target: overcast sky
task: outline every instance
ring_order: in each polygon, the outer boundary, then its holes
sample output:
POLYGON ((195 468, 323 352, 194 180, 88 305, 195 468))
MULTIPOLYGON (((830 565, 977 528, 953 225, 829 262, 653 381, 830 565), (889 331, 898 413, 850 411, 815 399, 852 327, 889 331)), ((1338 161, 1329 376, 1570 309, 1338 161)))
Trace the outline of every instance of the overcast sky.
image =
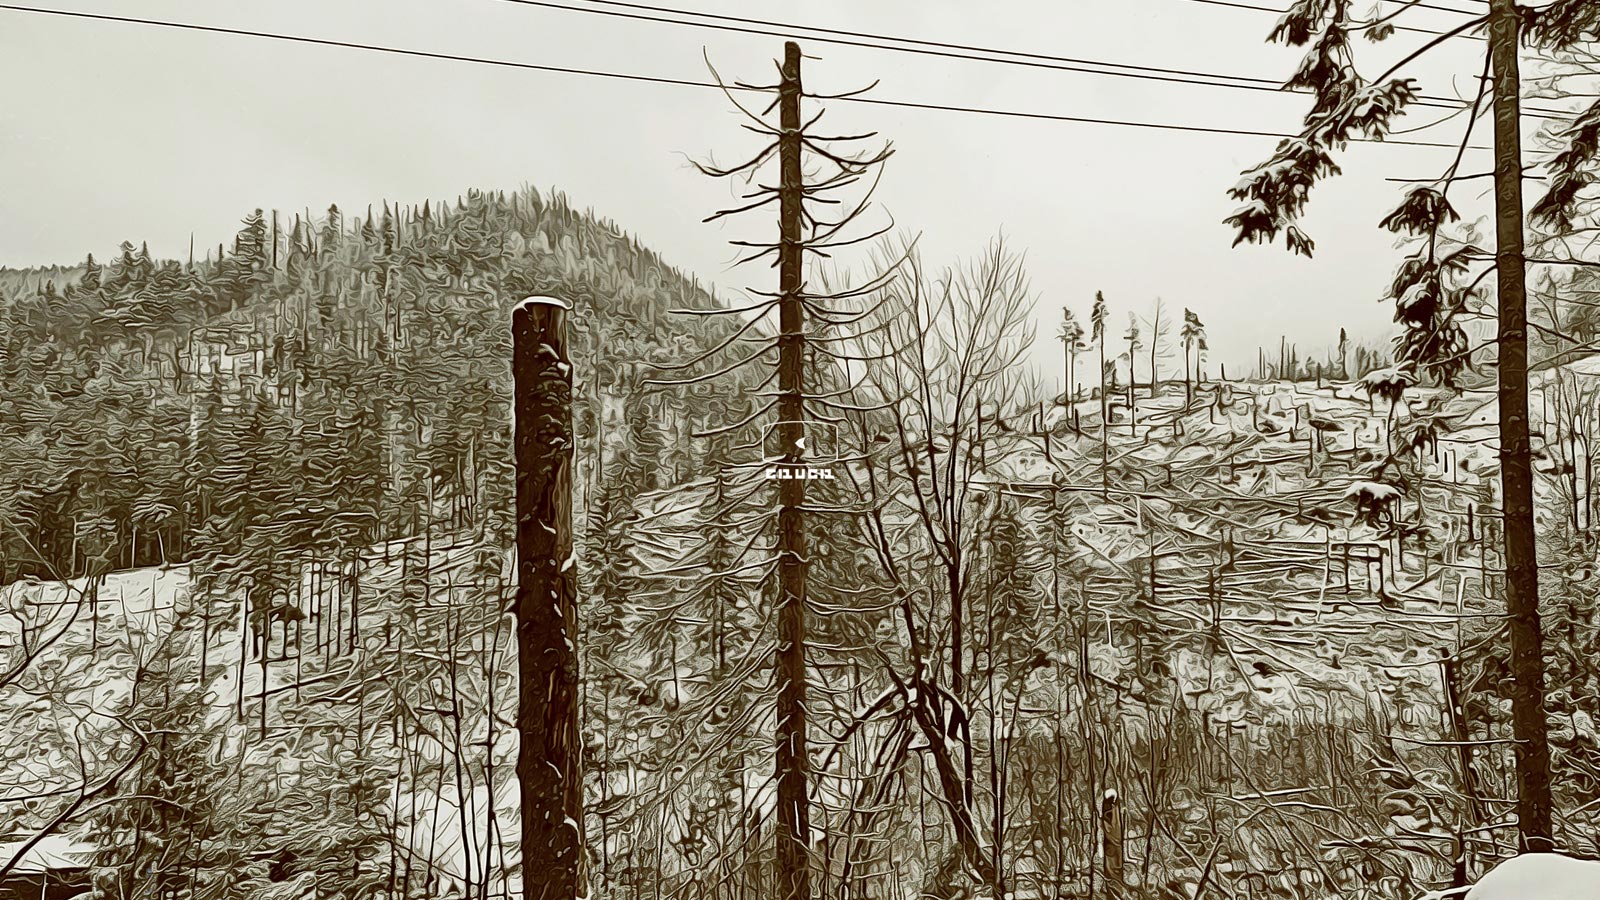
MULTIPOLYGON (((715 91, 490 67, 0 10, 0 239, 0 265, 71 263, 89 251, 108 256, 120 240, 146 240, 160 256, 183 256, 192 231, 200 247, 229 239, 250 208, 363 210, 369 202, 454 197, 470 188, 554 187, 633 232, 670 262, 723 286, 772 286, 770 269, 730 270, 729 238, 765 236, 774 226, 750 217, 724 227, 698 224, 729 197, 729 188, 691 170, 686 157, 731 160, 757 145, 715 91)), ((1378 299, 1399 255, 1376 224, 1401 194, 1391 177, 1434 177, 1453 155, 1446 149, 1359 145, 1341 159, 1346 174, 1316 191, 1308 224, 1319 254, 1310 262, 1277 248, 1230 247, 1228 186, 1271 152, 1275 139, 833 104, 827 120, 837 130, 876 129, 897 148, 878 195, 902 227, 919 233, 930 265, 968 259, 999 233, 1025 253, 1040 306, 1040 363, 1058 372, 1061 349, 1049 340, 1064 304, 1085 315, 1096 289, 1106 292, 1119 332, 1130 310, 1146 314, 1154 298, 1195 310, 1208 326, 1215 358, 1241 365, 1282 334, 1317 352, 1332 344, 1341 325, 1366 338, 1387 334, 1392 311, 1378 299)), ((703 50, 729 79, 768 80, 782 40, 482 0, 118 0, 62 0, 53 6, 590 69, 704 80, 703 50)), ((1188 0, 806 0, 661 0, 678 8, 1060 56, 1257 77, 1283 78, 1299 54, 1263 43, 1273 15, 1188 0)), ((895 100, 1274 132, 1296 129, 1308 98, 944 59, 805 41, 807 89, 834 92, 881 80, 873 96, 895 100)), ((1482 43, 1456 40, 1413 71, 1429 95, 1468 96, 1481 63, 1482 43)), ((1401 34, 1369 51, 1368 77, 1427 38, 1401 34)), ((1401 21, 1435 29, 1463 21, 1451 13, 1417 10, 1401 21)), ((1459 119, 1412 139, 1456 140, 1459 119)), ((1488 167, 1482 153, 1470 155, 1467 170, 1488 167)), ((1444 5, 1478 9, 1480 0, 1450 0, 1444 5)))

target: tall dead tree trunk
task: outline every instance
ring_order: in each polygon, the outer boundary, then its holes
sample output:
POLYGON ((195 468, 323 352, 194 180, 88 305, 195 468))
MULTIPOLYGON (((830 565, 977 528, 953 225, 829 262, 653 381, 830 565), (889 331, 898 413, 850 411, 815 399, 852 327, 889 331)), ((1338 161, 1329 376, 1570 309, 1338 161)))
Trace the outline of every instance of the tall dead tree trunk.
POLYGON ((776 867, 778 900, 811 900, 806 689, 806 607, 807 585, 803 515, 806 482, 803 455, 805 313, 802 286, 803 249, 802 222, 805 185, 802 165, 801 52, 797 43, 786 42, 779 97, 781 133, 778 140, 780 173, 780 299, 778 435, 792 477, 779 481, 778 542, 776 757, 775 761, 777 790, 776 867))
POLYGON ((1108 447, 1109 417, 1109 406, 1105 373, 1105 338, 1103 334, 1097 342, 1099 346, 1100 391, 1101 431, 1101 456, 1102 496, 1109 496, 1109 451, 1108 447))
POLYGON ((1191 353, 1192 341, 1184 339, 1184 373, 1186 405, 1193 403, 1193 381, 1191 378, 1191 353))
POLYGON ((1107 789, 1102 796, 1100 813, 1101 853, 1101 864, 1105 881, 1114 899, 1126 885, 1125 870, 1124 820, 1119 796, 1115 790, 1107 789))
POLYGON ((571 528, 572 380, 565 333, 566 304, 552 298, 534 297, 521 302, 513 312, 514 437, 517 582, 514 607, 517 633, 519 688, 517 723, 520 742, 516 769, 520 785, 523 894, 529 900, 575 900, 586 893, 583 859, 581 746, 579 728, 576 588, 571 528))
POLYGON ((1506 565, 1506 599, 1510 637, 1513 725, 1518 788, 1518 822, 1524 851, 1552 851, 1552 805, 1544 685, 1528 411, 1527 332, 1520 112, 1519 31, 1520 13, 1514 0, 1492 0, 1489 25, 1490 51, 1492 57, 1495 140, 1496 271, 1498 287, 1498 391, 1506 565))
MULTIPOLYGON (((807 214, 806 202, 837 204, 843 201, 826 195, 859 182, 893 153, 887 145, 877 153, 852 155, 827 149, 826 145, 864 140, 871 134, 831 138, 806 133, 801 116, 801 49, 795 42, 786 42, 777 92, 778 125, 755 128, 772 141, 747 161, 734 167, 695 164, 705 175, 743 179, 775 158, 779 170, 775 185, 769 180, 754 191, 765 200, 716 212, 706 222, 750 211, 778 200, 780 218, 778 239, 770 243, 734 242, 740 246, 761 248, 739 260, 747 263, 776 253, 780 289, 762 314, 778 308, 778 333, 771 345, 778 349, 776 421, 762 440, 777 439, 768 476, 777 481, 775 610, 775 757, 776 807, 773 812, 773 886, 762 896, 783 900, 811 900, 813 872, 808 788, 810 764, 807 746, 807 574, 805 526, 806 481, 820 472, 811 466, 828 462, 826 440, 807 448, 806 400, 807 310, 818 310, 814 326, 823 331, 838 324, 829 320, 822 304, 845 296, 808 291, 803 281, 804 255, 859 242, 839 235, 866 207, 872 192, 830 221, 807 214), (802 159, 809 146, 813 161, 833 173, 809 174, 802 159)), ((717 375, 713 373, 681 380, 651 380, 658 384, 692 384, 717 375)), ((700 354, 690 365, 713 362, 721 348, 700 354)), ((734 365, 735 369, 769 358, 765 351, 734 365)), ((728 426, 734 431, 748 421, 728 426)))

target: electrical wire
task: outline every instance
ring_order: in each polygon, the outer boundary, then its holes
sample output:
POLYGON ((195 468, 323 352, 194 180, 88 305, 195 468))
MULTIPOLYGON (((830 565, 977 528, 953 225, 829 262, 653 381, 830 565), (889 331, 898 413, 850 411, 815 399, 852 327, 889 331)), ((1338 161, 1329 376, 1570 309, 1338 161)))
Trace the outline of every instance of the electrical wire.
MULTIPOLYGON (((333 39, 157 19, 35 7, 0 2, 0 10, 30 14, 163 28, 192 32, 229 35, 307 45, 356 50, 440 61, 447 61, 544 72, 718 90, 763 92, 759 89, 685 79, 641 75, 411 49, 333 39)), ((853 96, 827 98, 834 101, 921 110, 987 115, 1000 117, 1196 133, 1258 137, 1294 138, 1300 135, 1283 132, 1177 124, 965 106, 853 96)), ((1418 147, 1457 149, 1458 143, 1352 137, 1353 142, 1418 147)))
MULTIPOLYGON (((872 41, 892 41, 919 47, 987 54, 996 54, 1046 62, 1079 65, 1110 66, 1134 71, 1205 78, 1221 78, 1270 85, 1275 88, 1281 85, 1280 80, 1245 76, 1232 76, 1163 67, 1107 62, 1091 59, 990 48, 981 46, 896 36, 708 13, 685 9, 664 7, 614 0, 586 0, 592 5, 622 8, 763 27, 805 31, 872 41)), ((698 23, 688 23, 617 13, 613 14, 570 5, 529 0, 528 4, 577 11, 626 16, 651 21, 666 21, 671 24, 694 24, 698 27, 707 27, 698 23)), ((860 46, 877 47, 877 43, 860 46)))
MULTIPOLYGON (((1279 16, 1283 15, 1288 11, 1279 8, 1248 3, 1237 0, 1186 0, 1190 2, 1220 7, 1271 13, 1279 16)), ((1437 36, 1442 36, 1445 32, 1413 26, 1393 25, 1394 31, 1437 36)), ((1482 42, 1487 39, 1474 35, 1464 34, 1455 37, 1482 42)), ((1449 10, 1449 11, 1470 14, 1460 10, 1449 10)))
MULTIPOLYGON (((1386 1, 1403 7, 1423 9, 1465 15, 1475 16, 1484 14, 1483 10, 1475 11, 1462 9, 1425 2, 1418 0, 1386 0, 1386 1)), ((1474 1, 1487 3, 1487 0, 1476 0, 1474 1)), ((1463 0, 1463 2, 1473 2, 1473 0, 1463 0)))
MULTIPOLYGON (((1147 122, 1132 120, 1121 120, 975 107, 902 101, 865 97, 840 98, 850 102, 902 108, 991 115, 1005 117, 1178 131, 1184 132, 1284 138, 1289 139, 1302 137, 1293 133, 1147 122)), ((1385 140, 1351 137, 1351 142, 1384 144, 1400 146, 1459 149, 1461 143, 1402 140, 1385 140)), ((1475 145, 1468 148, 1474 150, 1490 150, 1485 146, 1475 145)))
MULTIPOLYGON (((586 0, 587 6, 553 0, 496 0, 503 3, 639 21, 753 35, 806 40, 844 46, 1084 74, 1263 92, 1308 94, 1309 90, 1285 88, 1281 80, 1105 61, 1010 50, 723 15, 616 0, 586 0), (670 16, 689 16, 715 21, 690 21, 670 16), (625 9, 603 9, 596 6, 620 7, 625 9)), ((1413 105, 1451 109, 1466 108, 1465 100, 1423 95, 1413 105)), ((1574 118, 1572 111, 1525 106, 1521 114, 1534 118, 1574 118)))

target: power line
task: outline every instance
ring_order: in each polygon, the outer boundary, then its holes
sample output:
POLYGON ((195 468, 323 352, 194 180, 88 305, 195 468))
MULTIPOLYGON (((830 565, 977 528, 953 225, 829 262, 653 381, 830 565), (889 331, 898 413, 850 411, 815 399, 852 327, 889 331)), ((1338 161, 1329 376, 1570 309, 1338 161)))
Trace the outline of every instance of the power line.
MULTIPOLYGON (((618 0, 589 0, 594 3, 608 6, 665 12, 675 12, 710 19, 751 24, 774 25, 774 23, 740 17, 682 10, 672 10, 618 0)), ((1483 15, 1484 13, 1422 3, 1409 3, 1405 0, 1388 0, 1388 2, 1401 3, 1418 8, 1449 12, 1464 15, 1483 15)), ((1267 12, 1282 15, 1288 11, 1278 8, 1231 2, 1218 1, 1215 5, 1267 12)), ((1444 32, 1424 28, 1405 26, 1395 26, 1395 30, 1429 35, 1442 36, 1444 32)), ((977 50, 981 48, 958 44, 930 41, 910 41, 914 43, 958 49, 977 50)), ((874 37, 870 34, 834 29, 812 28, 811 30, 857 37, 874 37)), ((1016 54, 1027 56, 1039 56, 1035 54, 1016 54)), ((1475 2, 1487 2, 1487 0, 1475 0, 1475 2)))
MULTIPOLYGON (((1483 11, 1465 10, 1422 2, 1418 0, 1385 0, 1389 2, 1410 7, 1467 15, 1483 15, 1483 11)), ((770 24, 758 20, 726 15, 696 12, 680 11, 704 18, 752 24, 770 24)), ((629 2, 622 0, 592 0, 590 1, 602 5, 645 10, 667 11, 645 4, 629 2)), ((865 37, 869 35, 847 31, 830 29, 818 29, 835 33, 865 37)), ((957 44, 938 44, 963 49, 977 49, 957 44)), ((1463 2, 1478 2, 1487 4, 1488 0, 1463 0, 1463 2)), ((1288 10, 1270 9, 1274 13, 1283 14, 1288 10)), ((1259 7, 1264 10, 1269 8, 1259 7)))
MULTIPOLYGON (((0 10, 50 16, 254 38, 307 45, 366 51, 407 57, 563 74, 718 90, 765 92, 759 89, 702 81, 596 70, 402 48, 340 40, 175 21, 35 7, 0 3, 0 10)), ((1000 117, 1198 133, 1261 137, 1294 138, 1300 135, 1282 132, 1150 122, 906 101, 857 96, 827 98, 835 101, 922 110, 988 115, 1000 117)), ((1457 149, 1458 143, 1365 138, 1353 137, 1352 142, 1385 144, 1389 145, 1457 149)))
MULTIPOLYGON (((1207 78, 1221 78, 1272 85, 1275 89, 1281 84, 1279 80, 1246 76, 1231 76, 1169 68, 1103 61, 1029 52, 997 49, 978 46, 814 26, 785 23, 613 0, 587 0, 594 5, 609 6, 743 24, 805 31, 878 41, 888 40, 921 47, 989 54, 997 54, 1054 63, 1107 66, 1135 71, 1207 78)), ((609 15, 626 15, 555 3, 527 1, 531 5, 546 6, 580 12, 591 12, 609 15)), ((662 21, 671 24, 691 24, 697 27, 709 27, 702 24, 641 17, 651 21, 662 21)), ((522 0, 502 0, 502 2, 522 2, 522 0)), ((860 46, 878 47, 873 44, 860 46)))
MULTIPOLYGON (((293 43, 368 51, 435 60, 461 62, 554 73, 591 76, 639 82, 721 89, 720 85, 710 82, 583 69, 393 47, 332 39, 192 23, 16 5, 0 3, 0 10, 79 19, 140 25, 206 33, 259 38, 293 43)), ((731 86, 729 90, 742 90, 731 86)))
MULTIPOLYGON (((1239 0, 1187 0, 1187 2, 1199 3, 1213 6, 1271 13, 1280 16, 1288 12, 1284 9, 1243 2, 1239 0)), ((1446 32, 1412 26, 1393 25, 1395 31, 1436 36, 1443 36, 1446 32)), ((1454 37, 1478 41, 1485 41, 1484 37, 1468 34, 1462 34, 1454 37)), ((1449 10, 1465 14, 1473 14, 1460 10, 1449 10)))
MULTIPOLYGON (((1000 49, 715 14, 615 0, 587 0, 593 4, 661 14, 596 8, 551 0, 498 0, 498 2, 624 19, 736 33, 814 41, 852 47, 1103 76, 1274 93, 1311 93, 1304 89, 1285 89, 1281 80, 1159 67, 1000 49), (691 21, 669 16, 689 16, 716 21, 691 21), (795 32, 811 32, 839 37, 820 36, 795 32)), ((1459 110, 1470 105, 1464 100, 1422 95, 1414 105, 1459 110)), ((1569 111, 1525 106, 1522 114, 1536 118, 1573 118, 1569 111)))
MULTIPOLYGON (((1168 130, 1199 133, 1285 138, 1298 138, 1302 135, 1285 132, 1261 131, 1218 127, 1196 126, 1072 116, 1022 111, 999 110, 981 107, 970 107, 901 101, 857 96, 838 98, 850 102, 904 108, 993 115, 1004 117, 1168 130)), ((1383 144, 1402 146, 1459 149, 1460 142, 1439 142, 1400 140, 1386 140, 1352 137, 1351 142, 1383 144)), ((1473 145, 1467 149, 1487 150, 1492 148, 1473 145)))
MULTIPOLYGON (((1414 0, 1386 0, 1388 2, 1405 7, 1431 10, 1471 16, 1483 15, 1484 11, 1467 10, 1414 0)), ((1462 2, 1472 2, 1472 0, 1462 0, 1462 2)), ((1486 2, 1486 0, 1476 0, 1476 2, 1486 2)))

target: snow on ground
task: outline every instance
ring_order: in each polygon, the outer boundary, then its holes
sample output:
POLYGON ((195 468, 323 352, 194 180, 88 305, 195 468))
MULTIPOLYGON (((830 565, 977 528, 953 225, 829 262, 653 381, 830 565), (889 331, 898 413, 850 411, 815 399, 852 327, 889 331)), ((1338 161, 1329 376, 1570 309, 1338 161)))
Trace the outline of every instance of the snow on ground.
MULTIPOLYGON (((0 685, 0 708, 7 710, 6 728, 0 731, 0 781, 12 796, 68 791, 96 785, 133 738, 117 721, 132 698, 132 673, 139 657, 168 626, 175 599, 186 589, 187 577, 184 571, 150 568, 113 573, 94 592, 86 579, 46 583, 24 579, 0 589, 0 671, 8 675, 0 685)), ((29 813, 37 815, 49 805, 40 798, 0 807, 0 839, 8 839, 29 813)))
POLYGON ((451 793, 437 793, 425 787, 415 791, 415 797, 402 797, 399 802, 416 805, 418 812, 409 832, 408 844, 412 852, 430 863, 434 875, 440 879, 439 889, 445 897, 467 884, 483 884, 487 873, 505 872, 508 868, 507 861, 516 859, 520 828, 520 799, 518 782, 509 776, 497 786, 492 799, 487 787, 479 785, 470 790, 466 804, 459 804, 451 793), (488 815, 492 805, 494 816, 488 815))
POLYGON ((63 835, 46 835, 24 851, 26 840, 0 844, 0 866, 4 865, 21 853, 12 871, 18 874, 36 874, 41 872, 80 868, 86 865, 94 848, 88 844, 63 835))
POLYGON ((1580 859, 1554 853, 1531 853, 1515 857, 1500 864, 1480 879, 1465 895, 1466 900, 1597 900, 1600 896, 1600 862, 1580 859))
MULTIPOLYGON (((1427 476, 1426 516, 1432 545, 1397 541, 1351 519, 1355 508, 1346 495, 1358 484, 1374 484, 1373 468, 1412 423, 1474 409, 1478 400, 1415 387, 1394 407, 1355 384, 1237 384, 1197 386, 1191 402, 1180 385, 1168 385, 1153 399, 1141 388, 1133 424, 1126 408, 1115 409, 1107 435, 1112 474, 1102 487, 1099 399, 1077 401, 1078 434, 1065 413, 1050 416, 1052 453, 1047 460, 1039 434, 999 438, 989 446, 989 480, 1015 496, 1074 505, 1070 530, 1091 572, 1083 590, 1092 615, 1124 631, 1136 615, 1167 635, 1210 631, 1212 642, 1191 642, 1170 652, 1174 676, 1192 703, 1216 720, 1257 726, 1313 706, 1334 714, 1362 715, 1375 695, 1398 707, 1439 695, 1437 647, 1453 645, 1461 612, 1471 612, 1482 596, 1475 547, 1465 554, 1465 512, 1482 491, 1479 473, 1493 473, 1493 453, 1424 450, 1417 458, 1427 476), (1150 600, 1145 581, 1152 558, 1157 568, 1155 601, 1130 615, 1130 589, 1150 600), (1437 557, 1444 542, 1453 541, 1449 566, 1437 557)), ((1101 641, 1094 645, 1096 674, 1124 685, 1137 678, 1130 655, 1101 641)), ((1373 489, 1414 517, 1416 491, 1385 486, 1373 489)))
MULTIPOLYGON (((1172 654, 1172 672, 1185 696, 1217 721, 1253 725, 1306 708, 1359 710, 1376 694, 1393 707, 1438 694, 1436 648, 1453 643, 1461 613, 1482 600, 1475 561, 1424 563, 1414 544, 1395 561, 1392 542, 1350 522, 1347 494, 1381 453, 1396 425, 1436 414, 1460 427, 1442 437, 1438 454, 1424 454, 1429 525, 1460 542, 1462 512, 1496 468, 1492 400, 1414 389, 1409 404, 1370 400, 1357 385, 1206 385, 1187 406, 1181 389, 1140 401, 1136 427, 1129 429, 1124 408, 1109 430, 1108 454, 1122 476, 1102 491, 1098 400, 1077 403, 1082 434, 1074 434, 1059 410, 1050 414, 1052 457, 1047 459, 1036 435, 997 436, 988 450, 993 468, 976 476, 1010 492, 1064 487, 1076 504, 1071 530, 1090 572, 1082 593, 1091 618, 1121 627, 1128 623, 1130 573, 1156 558, 1158 591, 1138 614, 1167 632, 1216 633, 1226 650, 1195 643, 1172 654)), ((35 663, 71 705, 113 712, 128 700, 130 650, 161 633, 190 588, 186 566, 113 572, 100 588, 93 616, 82 614, 35 663)), ((1524 857, 1484 877, 1471 900, 1600 898, 1592 883, 1600 863, 1524 857), (1549 877, 1584 893, 1515 893, 1549 877)), ((487 833, 460 834, 458 804, 449 793, 417 789, 396 798, 397 807, 422 809, 409 842, 453 878, 471 874, 487 833)), ((248 698, 293 687, 298 673, 291 661, 240 667, 240 622, 222 623, 209 661, 224 674, 215 688, 218 717, 232 716, 240 687, 248 698)), ((39 784, 77 768, 66 743, 0 741, 0 771, 13 785, 39 784)), ((81 580, 69 583, 24 582, 0 588, 0 612, 16 606, 48 632, 52 613, 67 611, 89 586, 81 580)), ((1131 680, 1133 659, 1126 647, 1095 643, 1091 670, 1108 681, 1131 680)), ((26 681, 0 692, 0 706, 42 719, 54 701, 26 681)), ((481 788, 466 800, 468 810, 496 809, 499 826, 515 834, 516 796, 501 786, 492 799, 481 788)), ((401 544, 369 553, 364 578, 368 583, 397 577, 401 544)), ((437 580, 472 562, 473 548, 435 546, 437 580)), ((647 498, 647 518, 674 517, 682 511, 667 500, 647 498)), ((0 661, 17 652, 15 628, 0 632, 0 661)), ((1581 364, 1600 375, 1599 357, 1581 364)), ((501 576, 512 579, 508 557, 501 576)))
MULTIPOLYGON (((110 572, 95 594, 85 578, 62 583, 25 579, 0 588, 0 671, 7 671, 27 653, 37 653, 20 677, 0 688, 0 707, 7 710, 7 729, 0 733, 0 780, 9 796, 56 792, 69 798, 86 783, 94 786, 122 756, 131 739, 116 722, 131 700, 137 663, 170 629, 175 611, 186 602, 192 580, 189 566, 177 565, 110 572)), ((416 811, 415 826, 401 831, 417 858, 431 858, 434 872, 444 882, 462 883, 463 875, 480 878, 488 797, 481 787, 466 803, 474 830, 464 846, 453 791, 418 787, 395 796, 396 810, 416 811)), ((235 721, 242 672, 247 724, 253 723, 264 680, 275 705, 288 699, 300 674, 293 658, 271 660, 263 672, 255 654, 241 668, 241 621, 215 622, 207 655, 215 724, 235 721)), ((0 795, 0 865, 11 858, 33 834, 27 822, 52 808, 41 802, 6 803, 0 795)), ((499 837, 515 841, 518 805, 512 775, 515 733, 505 732, 495 754, 505 776, 495 799, 499 837)), ((477 547, 434 538, 432 571, 439 592, 464 581, 459 573, 474 562, 477 547)), ((364 560, 363 582, 369 587, 399 578, 403 544, 376 547, 364 560)), ((91 849, 67 836, 50 835, 25 856, 25 865, 58 865, 91 849)), ((326 609, 334 579, 324 577, 317 582, 326 609)), ((446 751, 428 744, 421 755, 437 763, 446 751)), ((512 578, 510 554, 502 554, 502 584, 512 578)), ((271 744, 251 748, 251 758, 274 753, 271 744)), ((302 578, 308 594, 312 584, 309 569, 302 578)), ((369 630, 366 638, 377 641, 377 629, 369 630)))

